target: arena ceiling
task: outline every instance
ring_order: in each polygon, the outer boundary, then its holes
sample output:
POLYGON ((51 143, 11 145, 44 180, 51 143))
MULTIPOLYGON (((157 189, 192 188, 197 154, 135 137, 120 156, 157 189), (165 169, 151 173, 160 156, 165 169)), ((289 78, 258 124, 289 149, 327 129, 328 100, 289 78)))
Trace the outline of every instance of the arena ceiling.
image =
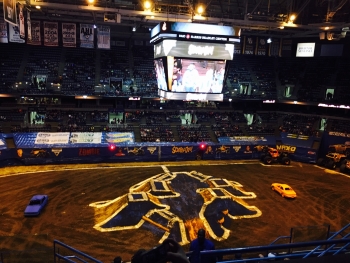
POLYGON ((97 0, 90 6, 86 0, 24 0, 19 2, 24 3, 31 12, 32 19, 73 22, 80 22, 100 24, 107 24, 112 26, 112 36, 119 36, 136 34, 148 36, 151 28, 161 21, 170 21, 204 23, 238 26, 242 28, 242 35, 264 35, 272 37, 294 38, 299 37, 318 37, 320 32, 331 32, 334 40, 344 38, 350 26, 350 0, 152 0, 151 10, 145 11, 144 0, 97 0), (196 15, 196 7, 201 4, 205 9, 201 16, 196 15), (121 19, 120 23, 114 22, 116 14, 120 14, 121 19), (293 13, 297 18, 290 24, 289 19, 293 13), (136 32, 131 32, 130 28, 136 26, 136 32), (34 7, 40 6, 41 10, 34 7))

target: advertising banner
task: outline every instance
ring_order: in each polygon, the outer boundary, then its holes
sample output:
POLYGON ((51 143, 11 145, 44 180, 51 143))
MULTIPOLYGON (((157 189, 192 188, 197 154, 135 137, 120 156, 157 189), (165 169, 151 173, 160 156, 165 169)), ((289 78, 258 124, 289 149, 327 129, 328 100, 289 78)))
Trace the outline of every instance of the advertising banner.
POLYGON ((56 22, 49 22, 45 21, 44 24, 44 45, 47 46, 58 46, 58 23, 56 22))
POLYGON ((70 132, 58 133, 52 133, 38 132, 35 140, 35 144, 67 144, 69 141, 70 132))
POLYGON ((94 29, 93 25, 89 24, 80 24, 80 47, 85 48, 94 48, 94 29))
POLYGON ((28 38, 28 44, 35 45, 41 45, 41 22, 39 21, 31 21, 31 40, 30 42, 28 38))
POLYGON ((19 43, 25 43, 25 40, 23 39, 21 39, 20 35, 19 28, 18 26, 10 25, 9 26, 9 40, 10 42, 19 43))
POLYGON ((62 23, 62 38, 63 46, 66 47, 76 47, 76 24, 74 23, 62 23))
POLYGON ((7 23, 3 21, 0 21, 0 43, 8 43, 8 38, 7 27, 7 23))
POLYGON ((97 28, 97 48, 104 49, 110 49, 110 27, 108 26, 103 26, 99 25, 97 28))
POLYGON ((102 133, 100 132, 92 133, 84 132, 82 133, 78 132, 74 132, 76 133, 71 133, 70 141, 72 144, 81 143, 85 143, 100 144, 102 141, 102 133))
POLYGON ((4 19, 7 22, 12 25, 16 26, 17 24, 17 16, 16 5, 17 1, 15 0, 3 0, 4 19))

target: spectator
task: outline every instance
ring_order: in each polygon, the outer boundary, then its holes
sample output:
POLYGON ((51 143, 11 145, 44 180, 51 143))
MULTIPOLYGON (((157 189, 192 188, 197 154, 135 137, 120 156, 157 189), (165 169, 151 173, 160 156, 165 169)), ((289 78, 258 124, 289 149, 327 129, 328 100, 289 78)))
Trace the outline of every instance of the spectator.
POLYGON ((216 261, 215 257, 209 257, 201 258, 200 260, 200 252, 206 250, 215 250, 215 245, 208 239, 206 239, 205 234, 205 230, 203 229, 199 229, 197 235, 197 239, 195 239, 191 242, 190 246, 190 250, 192 253, 189 258, 191 263, 200 263, 198 262, 205 263, 215 263, 216 261))

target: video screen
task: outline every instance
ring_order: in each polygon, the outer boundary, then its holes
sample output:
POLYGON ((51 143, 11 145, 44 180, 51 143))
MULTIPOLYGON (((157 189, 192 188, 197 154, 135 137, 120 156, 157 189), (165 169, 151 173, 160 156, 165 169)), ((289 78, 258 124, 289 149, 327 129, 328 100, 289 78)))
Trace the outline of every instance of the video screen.
POLYGON ((158 89, 166 91, 168 90, 167 87, 166 78, 164 68, 163 59, 156 59, 155 61, 154 59, 154 64, 156 76, 158 87, 158 89))
POLYGON ((225 74, 226 61, 222 60, 209 60, 187 59, 168 57, 168 77, 169 91, 174 92, 181 92, 204 93, 222 93, 223 86, 224 82, 225 74))

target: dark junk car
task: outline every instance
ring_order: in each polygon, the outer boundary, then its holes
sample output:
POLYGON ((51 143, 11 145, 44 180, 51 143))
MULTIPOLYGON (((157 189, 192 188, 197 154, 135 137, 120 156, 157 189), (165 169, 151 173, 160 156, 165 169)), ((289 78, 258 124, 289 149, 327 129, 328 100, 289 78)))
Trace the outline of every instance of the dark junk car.
POLYGON ((47 204, 48 200, 48 196, 46 195, 34 195, 31 199, 24 212, 24 216, 38 216, 47 204))

